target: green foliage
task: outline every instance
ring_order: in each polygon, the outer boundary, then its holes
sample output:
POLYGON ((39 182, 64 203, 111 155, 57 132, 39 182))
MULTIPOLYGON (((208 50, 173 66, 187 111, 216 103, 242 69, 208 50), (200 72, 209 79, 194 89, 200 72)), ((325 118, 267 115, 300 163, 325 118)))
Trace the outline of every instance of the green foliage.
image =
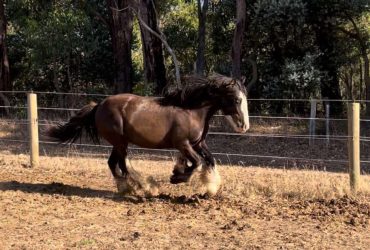
MULTIPOLYGON (((364 72, 359 69, 363 62, 364 49, 368 57, 370 53, 370 9, 369 0, 247 0, 247 17, 243 48, 242 73, 251 79, 251 67, 246 58, 254 58, 258 66, 258 81, 250 93, 251 97, 278 98, 303 98, 320 97, 324 88, 331 89, 341 87, 342 94, 348 91, 343 79, 354 79, 361 82, 364 72)), ((102 20, 108 18, 108 11, 105 1, 92 0, 88 1, 58 0, 54 1, 38 0, 15 0, 7 2, 6 13, 9 21, 8 34, 8 45, 12 82, 16 89, 38 89, 55 91, 111 92, 113 79, 113 58, 109 30, 102 20), (99 19, 95 13, 100 13, 99 19)), ((156 1, 160 27, 166 36, 168 44, 174 49, 180 63, 182 74, 192 72, 196 58, 198 18, 196 1, 178 0, 156 1)), ((231 70, 231 47, 235 25, 235 1, 231 0, 210 1, 207 17, 206 64, 208 72, 216 71, 228 75, 231 70)), ((139 26, 135 21, 132 52, 135 87, 134 92, 141 95, 153 95, 153 84, 144 83, 143 70, 143 61, 139 26)), ((172 59, 164 49, 168 77, 174 77, 172 59)), ((356 82, 356 96, 364 96, 365 87, 356 82)), ((280 107, 267 107, 266 109, 278 109, 280 107)))
MULTIPOLYGON (((192 72, 194 64, 196 60, 197 38, 197 26, 198 26, 196 1, 191 2, 183 0, 180 0, 175 2, 168 2, 161 11, 161 21, 163 25, 163 32, 167 39, 167 41, 174 50, 177 57, 181 65, 181 70, 184 72, 192 72)), ((172 59, 166 52, 166 65, 171 66, 172 59)))
POLYGON ((208 67, 210 72, 215 71, 224 74, 229 75, 231 71, 231 47, 233 35, 235 27, 234 21, 235 15, 235 5, 234 1, 212 1, 210 4, 210 9, 208 13, 208 20, 209 20, 207 28, 208 30, 208 39, 207 47, 206 56, 208 67))
POLYGON ((112 56, 110 49, 109 33, 103 26, 92 19, 82 10, 72 5, 73 1, 57 1, 52 5, 41 6, 42 0, 39 6, 28 6, 25 0, 21 8, 16 4, 8 6, 10 12, 18 14, 9 19, 14 28, 14 33, 9 35, 9 56, 14 64, 14 68, 17 72, 14 82, 15 87, 19 89, 34 89, 66 91, 77 90, 82 88, 94 90, 105 89, 99 86, 112 79, 111 67, 112 63, 112 56))
POLYGON ((282 68, 282 73, 277 77, 270 80, 264 87, 264 94, 266 97, 275 98, 298 99, 304 99, 317 98, 319 97, 320 85, 321 81, 326 78, 326 74, 317 69, 315 65, 315 61, 318 55, 307 54, 301 59, 287 59, 284 64, 282 68))
POLYGON ((155 92, 155 87, 154 83, 150 83, 138 82, 133 88, 133 93, 142 96, 153 96, 155 92))

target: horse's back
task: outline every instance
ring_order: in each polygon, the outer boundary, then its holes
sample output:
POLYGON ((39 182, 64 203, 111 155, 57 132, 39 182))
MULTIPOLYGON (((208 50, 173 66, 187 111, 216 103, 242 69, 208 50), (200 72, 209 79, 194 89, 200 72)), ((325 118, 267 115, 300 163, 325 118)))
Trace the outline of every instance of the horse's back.
POLYGON ((143 147, 156 148, 166 148, 173 147, 173 136, 171 133, 179 118, 185 116, 186 111, 172 106, 164 106, 160 105, 157 98, 147 97, 143 97, 131 94, 121 94, 107 97, 99 106, 96 115, 96 122, 99 133, 112 144, 120 144, 124 140, 143 147))

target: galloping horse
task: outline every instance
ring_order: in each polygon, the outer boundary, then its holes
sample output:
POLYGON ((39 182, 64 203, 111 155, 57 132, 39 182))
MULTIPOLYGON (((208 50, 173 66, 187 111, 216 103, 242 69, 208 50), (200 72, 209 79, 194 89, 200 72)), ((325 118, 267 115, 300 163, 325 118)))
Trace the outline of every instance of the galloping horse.
POLYGON ((99 138, 103 138, 113 146, 108 162, 109 167, 120 191, 120 183, 125 182, 130 175, 126 166, 126 160, 128 143, 132 143, 141 147, 150 148, 171 148, 179 150, 181 157, 192 164, 183 169, 175 168, 170 179, 172 184, 187 182, 196 168, 204 161, 203 171, 209 194, 214 194, 218 191, 221 180, 215 166, 214 158, 208 148, 205 141, 209 128, 210 119, 218 110, 222 111, 236 132, 245 133, 249 128, 249 121, 246 89, 243 81, 216 74, 209 77, 188 76, 184 78, 186 85, 182 88, 158 98, 137 96, 132 94, 119 94, 108 97, 99 104, 93 103, 85 106, 65 124, 53 127, 48 130, 47 134, 58 141, 72 143, 82 136, 83 130, 94 143, 99 143, 99 138), (122 173, 116 172, 117 164, 122 173))

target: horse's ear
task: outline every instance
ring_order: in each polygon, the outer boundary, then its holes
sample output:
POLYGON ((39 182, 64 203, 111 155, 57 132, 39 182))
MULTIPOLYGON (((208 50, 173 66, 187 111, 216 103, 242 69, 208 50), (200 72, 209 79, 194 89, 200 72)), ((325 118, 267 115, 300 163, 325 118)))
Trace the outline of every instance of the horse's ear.
POLYGON ((246 77, 244 76, 242 76, 240 82, 241 80, 241 84, 244 85, 245 85, 246 79, 246 77))

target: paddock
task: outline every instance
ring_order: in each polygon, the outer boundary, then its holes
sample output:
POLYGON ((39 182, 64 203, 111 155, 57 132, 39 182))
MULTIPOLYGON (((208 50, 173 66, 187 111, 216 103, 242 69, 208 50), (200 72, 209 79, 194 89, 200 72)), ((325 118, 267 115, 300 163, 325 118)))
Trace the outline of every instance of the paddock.
MULTIPOLYGON (((68 248, 89 249, 136 248, 173 249, 192 249, 207 248, 211 249, 242 248, 247 249, 284 248, 366 248, 370 243, 369 229, 370 217, 370 191, 368 130, 365 125, 361 129, 360 145, 361 175, 358 191, 354 193, 349 184, 347 148, 348 139, 353 139, 346 131, 347 117, 325 117, 322 106, 318 108, 318 117, 311 117, 305 113, 298 116, 282 116, 258 114, 251 114, 251 130, 245 135, 237 135, 229 132, 222 121, 223 116, 216 116, 208 139, 209 145, 215 157, 223 182, 221 190, 214 198, 204 197, 205 188, 199 183, 199 172, 187 184, 171 185, 169 180, 174 164, 175 152, 168 150, 146 150, 131 146, 129 152, 129 167, 146 177, 151 176, 160 183, 159 194, 153 197, 141 195, 122 195, 117 193, 115 184, 106 162, 110 149, 110 145, 92 145, 84 140, 73 146, 59 146, 47 141, 42 134, 44 127, 66 119, 75 108, 59 106, 59 97, 52 93, 38 93, 38 119, 35 123, 40 134, 38 164, 32 167, 29 133, 31 119, 27 118, 27 106, 10 105, 9 110, 16 110, 15 115, 2 117, 0 121, 0 241, 5 249, 54 249, 68 248), (47 103, 42 97, 53 95, 58 102, 47 103), (330 134, 325 134, 326 121, 330 121, 330 134), (312 121, 316 121, 316 132, 311 130, 312 121)), ((14 103, 25 102, 25 93, 13 93, 14 103)), ((302 102, 309 113, 313 103, 308 100, 287 100, 291 102, 302 102)), ((79 102, 84 103, 91 97, 77 94, 79 102)), ((273 103, 280 100, 262 100, 273 103)), ((256 103, 261 100, 249 100, 256 103)), ((362 124, 368 121, 361 119, 362 124)))
POLYGON ((350 193, 347 174, 304 170, 267 169, 258 167, 218 166, 224 181, 220 194, 210 200, 194 195, 203 192, 196 175, 188 184, 174 185, 169 184, 169 178, 174 162, 162 160, 134 159, 131 163, 134 168, 144 175, 151 175, 160 182, 160 196, 149 198, 134 196, 123 197, 116 193, 116 188, 106 164, 106 160, 101 158, 68 156, 41 156, 39 168, 29 168, 29 155, 14 155, 8 151, 2 150, 0 154, 0 204, 1 218, 0 222, 2 249, 56 249, 67 248, 90 249, 110 249, 114 248, 133 249, 150 247, 154 249, 197 249, 202 248, 217 249, 234 248, 255 249, 276 247, 287 248, 352 248, 365 249, 370 243, 369 229, 370 215, 370 178, 366 175, 360 192, 355 199, 350 193))

